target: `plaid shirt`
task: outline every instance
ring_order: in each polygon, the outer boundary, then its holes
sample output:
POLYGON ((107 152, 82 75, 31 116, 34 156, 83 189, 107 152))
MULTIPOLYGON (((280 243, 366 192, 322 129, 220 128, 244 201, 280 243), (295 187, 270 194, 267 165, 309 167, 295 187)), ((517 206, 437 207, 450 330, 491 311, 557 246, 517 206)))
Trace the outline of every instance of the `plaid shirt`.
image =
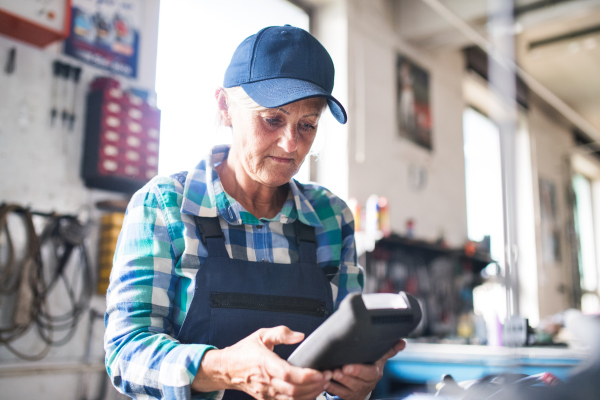
POLYGON ((350 292, 363 290, 363 271, 357 264, 354 242, 354 222, 351 212, 344 202, 324 188, 313 184, 303 185, 291 179, 289 195, 280 213, 272 219, 257 219, 224 191, 215 167, 228 157, 229 146, 218 146, 186 176, 156 177, 135 194, 129 204, 117 247, 107 298, 105 345, 107 370, 116 388, 127 395, 140 399, 165 398, 190 399, 213 399, 223 392, 191 394, 190 385, 196 374, 205 351, 215 347, 203 344, 180 344, 176 339, 194 295, 196 272, 207 256, 207 249, 197 237, 194 216, 219 217, 229 255, 233 259, 289 264, 299 261, 293 224, 297 218, 303 223, 314 227, 317 240, 317 262, 322 267, 340 267, 339 272, 331 281, 335 306, 350 292))

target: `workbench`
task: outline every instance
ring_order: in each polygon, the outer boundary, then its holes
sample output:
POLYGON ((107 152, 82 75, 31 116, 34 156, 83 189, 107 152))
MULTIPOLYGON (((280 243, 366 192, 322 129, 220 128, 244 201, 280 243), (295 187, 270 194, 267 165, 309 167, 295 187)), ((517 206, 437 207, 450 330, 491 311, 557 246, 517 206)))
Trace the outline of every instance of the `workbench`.
POLYGON ((451 374, 456 381, 461 381, 477 379, 487 375, 506 372, 532 375, 546 372, 550 372, 562 380, 566 379, 572 370, 584 360, 587 354, 583 349, 575 350, 567 348, 527 347, 514 348, 471 345, 433 344, 408 342, 405 349, 386 363, 384 375, 377 388, 377 398, 389 398, 392 394, 390 388, 393 383, 402 382, 408 384, 419 384, 424 385, 439 382, 444 374, 451 374))

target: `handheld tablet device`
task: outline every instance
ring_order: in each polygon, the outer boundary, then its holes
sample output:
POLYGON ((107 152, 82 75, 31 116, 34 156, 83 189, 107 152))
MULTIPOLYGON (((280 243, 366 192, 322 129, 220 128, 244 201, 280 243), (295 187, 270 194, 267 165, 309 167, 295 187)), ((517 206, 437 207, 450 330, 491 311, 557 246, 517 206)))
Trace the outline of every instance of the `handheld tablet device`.
POLYGON ((401 291, 398 295, 385 293, 369 294, 351 293, 341 303, 338 309, 310 335, 299 346, 288 358, 288 362, 293 365, 321 370, 331 370, 349 364, 371 364, 378 360, 402 338, 406 337, 420 322, 422 315, 421 309, 416 298, 401 291))

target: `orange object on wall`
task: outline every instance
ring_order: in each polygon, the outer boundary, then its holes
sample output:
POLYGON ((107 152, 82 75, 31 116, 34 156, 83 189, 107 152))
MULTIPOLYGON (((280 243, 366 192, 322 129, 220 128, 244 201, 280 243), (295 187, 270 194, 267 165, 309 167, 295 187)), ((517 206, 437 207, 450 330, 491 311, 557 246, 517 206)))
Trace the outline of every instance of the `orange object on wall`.
POLYGON ((53 42, 67 38, 69 34, 71 18, 71 0, 63 0, 64 5, 56 5, 57 9, 47 9, 42 8, 34 10, 23 4, 38 3, 40 2, 22 2, 19 0, 12 0, 0 6, 0 33, 39 47, 44 47, 53 42), (60 27, 55 26, 57 21, 60 23, 60 27))

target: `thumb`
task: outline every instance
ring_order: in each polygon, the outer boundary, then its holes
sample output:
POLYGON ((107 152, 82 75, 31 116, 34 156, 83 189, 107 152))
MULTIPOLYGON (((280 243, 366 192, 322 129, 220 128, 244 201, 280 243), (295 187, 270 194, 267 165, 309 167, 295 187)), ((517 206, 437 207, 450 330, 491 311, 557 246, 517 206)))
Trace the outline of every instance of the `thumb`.
POLYGON ((264 344, 268 347, 272 349, 275 345, 282 344, 295 344, 301 342, 304 338, 304 334, 301 332, 296 332, 292 330, 285 326, 277 326, 279 327, 261 329, 258 332, 259 337, 264 344))

